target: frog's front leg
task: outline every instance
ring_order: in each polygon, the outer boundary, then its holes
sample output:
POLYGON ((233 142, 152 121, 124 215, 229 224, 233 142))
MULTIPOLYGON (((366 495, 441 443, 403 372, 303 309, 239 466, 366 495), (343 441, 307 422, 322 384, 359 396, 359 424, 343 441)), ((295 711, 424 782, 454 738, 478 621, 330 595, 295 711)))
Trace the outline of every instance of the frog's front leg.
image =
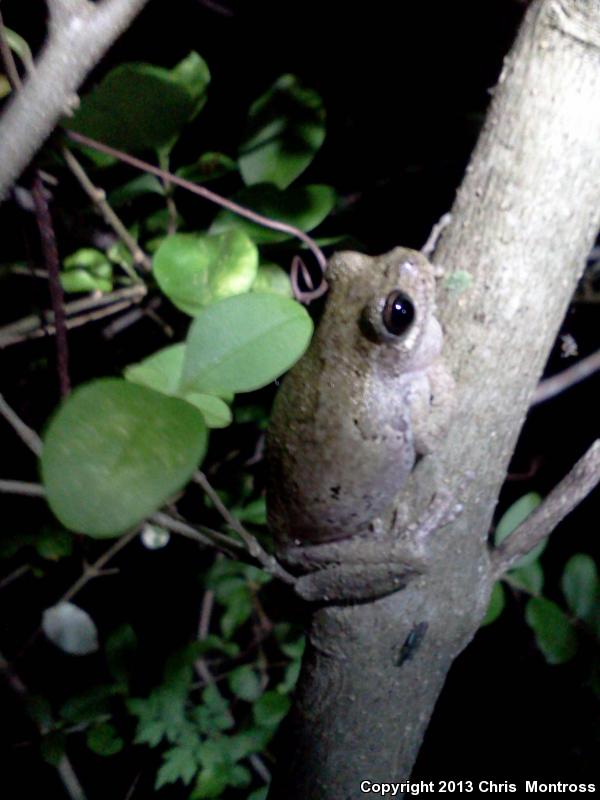
POLYGON ((389 534, 373 531, 366 535, 358 535, 332 542, 310 545, 287 547, 281 556, 287 565, 302 572, 295 584, 295 591, 305 600, 327 602, 358 602, 371 600, 394 592, 404 587, 411 579, 427 569, 427 541, 432 533, 453 520, 461 510, 446 490, 441 490, 433 499, 422 516, 403 531, 392 530, 389 534))

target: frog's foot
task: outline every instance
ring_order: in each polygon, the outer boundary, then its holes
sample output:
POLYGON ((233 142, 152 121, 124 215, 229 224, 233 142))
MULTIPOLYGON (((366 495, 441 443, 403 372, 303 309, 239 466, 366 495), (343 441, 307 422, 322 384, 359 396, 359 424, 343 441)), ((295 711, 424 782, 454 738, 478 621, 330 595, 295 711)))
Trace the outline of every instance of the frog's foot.
POLYGON ((431 535, 457 518, 464 508, 455 498, 461 496, 467 483, 474 477, 467 473, 460 482, 456 495, 445 487, 439 489, 421 516, 413 523, 403 528, 392 528, 390 533, 376 531, 332 542, 287 547, 281 558, 292 570, 300 573, 295 584, 296 593, 306 600, 326 602, 364 602, 402 589, 414 577, 426 571, 428 546, 431 535))
POLYGON ((416 565, 380 563, 366 565, 350 564, 331 566, 303 575, 297 579, 294 587, 297 594, 306 601, 328 603, 359 603, 373 600, 404 588, 410 579, 420 572, 416 565))
POLYGON ((288 566, 302 573, 296 580, 295 591, 305 600, 327 602, 362 602, 394 592, 404 587, 410 578, 424 571, 425 565, 415 554, 412 546, 396 537, 397 536, 356 536, 334 542, 286 548, 283 559, 288 566))

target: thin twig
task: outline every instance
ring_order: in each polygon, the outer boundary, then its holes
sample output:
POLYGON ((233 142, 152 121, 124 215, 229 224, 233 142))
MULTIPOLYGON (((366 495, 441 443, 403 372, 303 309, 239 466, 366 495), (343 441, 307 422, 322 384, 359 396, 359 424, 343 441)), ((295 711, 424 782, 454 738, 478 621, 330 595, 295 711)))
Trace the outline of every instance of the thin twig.
MULTIPOLYGON (((98 208, 106 222, 128 249, 133 257, 134 263, 143 266, 149 273, 152 269, 152 262, 148 255, 143 251, 108 202, 106 198, 106 192, 92 182, 81 164, 67 148, 63 146, 62 154, 68 167, 90 199, 98 208)), ((139 276, 127 264, 120 264, 124 270, 133 281, 140 281, 139 276)))
POLYGON ((600 480, 600 439, 597 439, 583 456, 537 508, 527 517, 523 523, 492 552, 494 575, 498 578, 551 533, 554 528, 593 490, 600 480))
POLYGON ((41 456, 43 446, 40 438, 36 432, 24 423, 8 404, 0 393, 0 414, 12 427, 17 434, 30 450, 37 456, 41 456))
POLYGON ((0 492, 8 494, 26 495, 29 496, 45 497, 45 489, 39 484, 25 482, 12 480, 0 480, 0 492))
POLYGON ((64 306, 64 295, 60 279, 60 264, 53 222, 45 190, 40 176, 36 173, 33 180, 32 192, 35 208, 35 214, 40 236, 45 263, 48 274, 48 282, 56 332, 56 343, 57 365, 60 393, 63 398, 70 393, 70 384, 66 316, 64 306))
MULTIPOLYGON (((66 791, 71 800, 86 800, 85 793, 67 756, 63 754, 56 768, 66 791)), ((30 695, 29 690, 21 678, 5 658, 0 652, 0 671, 4 671, 10 688, 25 702, 30 695)), ((47 732, 47 727, 33 718, 31 718, 42 736, 47 732)))
MULTIPOLYGON (((206 590, 203 597, 198 630, 198 641, 202 642, 208 636, 210 625, 210 620, 214 604, 214 592, 211 590, 206 590)), ((200 678, 207 684, 214 682, 214 678, 206 661, 202 656, 201 656, 194 661, 194 666, 200 678)))
POLYGON ((570 367, 555 375, 543 381, 537 386, 532 399, 531 405, 537 405, 561 393, 572 386, 589 377, 600 369, 600 350, 576 363, 570 367))
POLYGON ((259 562, 267 572, 289 584, 294 584, 296 579, 282 567, 276 559, 266 551, 254 536, 246 530, 242 524, 232 515, 223 503, 203 472, 199 471, 193 475, 193 481, 200 485, 225 521, 240 537, 244 543, 249 554, 259 562))
POLYGON ((201 525, 192 525, 181 520, 175 518, 163 512, 157 512, 150 517, 150 520, 170 531, 174 532, 196 541, 200 544, 206 547, 216 547, 223 552, 233 558, 237 558, 236 551, 245 550, 242 544, 233 538, 205 526, 201 525))
POLYGON ((83 573, 67 591, 63 595, 58 602, 60 603, 69 601, 86 585, 88 581, 100 575, 103 568, 112 558, 138 535, 139 531, 137 528, 122 536, 96 560, 93 564, 86 566, 83 573))
MULTIPOLYGON (((67 304, 66 309, 68 314, 73 314, 77 311, 84 309, 97 309, 77 316, 67 316, 66 325, 68 330, 119 312, 142 300, 147 291, 144 285, 140 284, 106 295, 101 295, 67 304)), ((54 334, 56 329, 53 323, 43 326, 37 316, 31 315, 0 329, 0 349, 32 339, 54 334)))
POLYGON ((326 258, 322 251, 311 237, 296 227, 264 216, 221 196, 201 185, 194 183, 137 158, 74 131, 65 131, 66 135, 74 141, 97 150, 113 157, 138 169, 155 175, 164 181, 169 181, 218 205, 263 227, 286 233, 301 240, 313 254, 324 273, 326 268, 326 258))
POLYGON ((16 580, 29 572, 33 567, 29 564, 22 564, 10 573, 0 581, 0 591, 4 589, 16 580))

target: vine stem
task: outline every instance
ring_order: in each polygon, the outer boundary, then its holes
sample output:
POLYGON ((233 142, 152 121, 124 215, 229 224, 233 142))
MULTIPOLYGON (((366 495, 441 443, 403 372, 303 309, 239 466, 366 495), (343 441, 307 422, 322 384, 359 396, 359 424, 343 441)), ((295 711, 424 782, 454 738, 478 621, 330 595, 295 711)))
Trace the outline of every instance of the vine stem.
POLYGON ((201 185, 185 179, 158 167, 77 132, 68 130, 65 135, 73 141, 96 150, 119 160, 142 171, 155 175, 165 182, 177 185, 261 226, 291 235, 303 242, 314 256, 323 274, 326 269, 326 257, 314 240, 303 231, 296 227, 283 222, 271 219, 223 197, 201 185))

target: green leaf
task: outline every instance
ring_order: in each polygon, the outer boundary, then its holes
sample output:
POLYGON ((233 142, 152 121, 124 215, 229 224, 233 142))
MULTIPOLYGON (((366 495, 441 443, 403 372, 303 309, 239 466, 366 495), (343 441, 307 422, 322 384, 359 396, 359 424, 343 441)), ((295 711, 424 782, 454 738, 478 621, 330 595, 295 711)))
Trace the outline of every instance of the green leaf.
POLYGON ((277 691, 283 694, 288 694, 292 692, 295 687, 299 677, 301 668, 301 660, 290 662, 285 670, 283 679, 277 686, 277 691))
POLYGON ((265 749, 271 737, 271 732, 259 726, 254 726, 245 729, 228 737, 228 755, 232 762, 236 762, 254 753, 258 753, 265 749))
POLYGON ((561 581, 561 587, 570 609, 577 618, 590 623, 598 620, 600 609, 600 583, 595 562, 589 555, 577 554, 570 558, 565 566, 561 581))
POLYGON ((114 208, 118 208, 131 202, 139 197, 150 194, 157 194, 160 196, 164 196, 165 191, 162 183, 157 177, 148 173, 145 173, 129 181, 111 192, 108 197, 109 204, 114 208))
MULTIPOLYGON (((506 538, 541 504, 542 498, 538 493, 532 492, 523 496, 510 506, 501 518, 497 524, 494 539, 496 547, 506 538)), ((537 560, 546 546, 546 541, 543 541, 518 561, 514 568, 523 567, 537 560)))
POLYGON ((267 691, 256 702, 253 707, 253 716, 256 723, 261 726, 271 729, 275 729, 287 714, 291 705, 291 701, 288 696, 281 694, 276 691, 267 691))
MULTIPOLYGON (((270 184, 260 184, 240 191, 234 198, 237 203, 273 220, 284 222, 307 232, 317 227, 328 215, 334 206, 336 199, 334 188, 323 185, 312 185, 292 188, 282 192, 270 184)), ((292 234, 271 229, 252 222, 228 210, 222 210, 217 215, 210 228, 210 233, 219 233, 236 227, 243 229, 256 244, 264 244, 284 241, 291 238, 292 234)))
POLYGON ((264 497, 260 497, 252 501, 242 508, 235 508, 235 515, 241 522, 249 524, 261 526, 266 525, 267 521, 266 499, 264 497))
POLYGON ((540 594, 543 590, 544 576, 543 570, 539 562, 535 561, 525 566, 512 569, 507 576, 511 585, 513 585, 531 594, 536 595, 540 594))
POLYGON ((72 554, 73 546, 73 535, 68 531, 61 529, 46 527, 43 528, 35 539, 35 547, 39 556, 48 560, 57 561, 72 554))
POLYGON ((253 605, 251 596, 247 586, 242 586, 230 592, 227 598, 225 610, 220 620, 221 629, 225 638, 230 638, 237 628, 241 626, 251 616, 253 609, 253 605))
POLYGON ((67 292, 91 292, 95 291, 108 292, 113 289, 113 267, 106 255, 102 252, 93 248, 82 248, 63 260, 63 269, 60 276, 63 289, 67 292))
POLYGON ((247 800, 267 800, 268 786, 264 786, 252 792, 248 795, 247 800))
POLYGON ((163 754, 163 764, 158 772, 156 782, 154 788, 159 789, 165 785, 181 780, 185 785, 189 785, 196 774, 198 769, 198 765, 195 754, 196 742, 190 745, 180 745, 169 750, 163 754))
POLYGON ((250 771, 242 765, 238 764, 232 767, 228 779, 229 785, 235 788, 242 788, 246 787, 251 783, 252 777, 250 771))
POLYGON ((294 659, 301 659, 306 647, 306 638, 303 633, 295 638, 285 641, 280 641, 279 645, 282 652, 288 657, 294 659))
POLYGON ((105 756, 111 756, 121 751, 124 746, 124 740, 118 735, 114 726, 105 722, 88 729, 86 736, 86 741, 88 748, 98 755, 105 756))
POLYGON ((170 396, 176 396, 181 379, 185 350, 185 343, 178 343, 164 348, 154 353, 139 363, 126 367, 124 371, 124 378, 133 383, 141 385, 170 396))
POLYGON ((75 695, 65 702, 60 711, 60 716, 65 720, 73 724, 90 723, 103 716, 111 714, 111 701, 118 694, 119 690, 114 684, 107 686, 97 686, 79 695, 75 695))
POLYGON ((27 41, 13 30, 5 26, 3 27, 3 34, 9 47, 19 58, 28 71, 35 69, 33 57, 31 50, 27 41))
POLYGON ((529 515, 536 508, 541 504, 542 499, 540 495, 534 492, 530 492, 520 498, 510 506, 500 519, 496 527, 494 539, 496 547, 521 524, 529 515))
POLYGON ((195 788, 191 796, 192 800, 203 800, 206 798, 218 798, 227 787, 230 769, 229 765, 217 764, 203 768, 198 777, 195 788))
POLYGON ((196 393, 192 392, 186 393, 179 390, 185 352, 185 343, 179 343, 162 349, 137 364, 128 366, 124 372, 125 379, 133 383, 139 384, 171 396, 179 397, 197 408, 202 414, 206 424, 210 428, 222 428, 228 426, 232 420, 232 413, 230 408, 221 398, 214 395, 196 393))
POLYGON ((124 684, 126 684, 132 672, 133 666, 135 662, 137 647, 137 639, 134 629, 128 624, 123 624, 113 631, 107 639, 105 647, 106 657, 109 670, 114 679, 124 684))
POLYGON ((153 258, 153 272, 162 291, 179 309, 192 316, 196 316, 204 307, 226 297, 247 292, 256 278, 258 266, 258 250, 250 239, 239 229, 234 229, 215 235, 177 234, 165 238, 153 258))
POLYGON ((46 430, 41 461, 42 479, 51 509, 65 527, 98 538, 116 536, 137 524, 156 510, 188 481, 205 454, 207 439, 206 427, 199 412, 184 402, 119 379, 101 379, 87 384, 74 391, 59 408, 46 430))
POLYGON ((42 695, 29 695, 25 698, 26 710, 30 717, 36 722, 38 727, 42 730, 46 730, 52 725, 53 721, 52 707, 49 700, 42 695))
POLYGON ((224 175, 237 170, 237 163, 227 155, 217 152, 208 152, 201 155, 199 159, 192 164, 177 169, 176 174, 181 177, 187 180, 198 183, 203 183, 223 176, 224 175))
POLYGON ((198 409, 203 415, 206 425, 210 428, 224 428, 231 424, 232 420, 232 412, 227 403, 219 397, 209 394, 202 394, 191 392, 183 395, 183 398, 198 409))
POLYGON ((236 643, 227 641, 214 634, 210 634, 199 643, 199 655, 201 655, 212 652, 224 654, 232 658, 239 654, 239 647, 236 643))
POLYGON ((59 731, 55 731, 47 734, 41 740, 40 745, 42 758, 47 763, 55 767, 59 765, 65 753, 66 738, 65 734, 59 731))
POLYGON ((305 170, 322 144, 325 136, 325 112, 321 98, 315 91, 303 87, 294 75, 282 75, 268 91, 253 104, 249 112, 248 133, 240 149, 239 163, 243 179, 247 185, 263 182, 273 183, 281 189, 285 188, 305 170))
POLYGON ((300 357, 308 345, 313 328, 312 321, 305 309, 295 301, 269 294, 251 293, 228 298, 205 309, 196 317, 190 328, 184 362, 182 384, 184 391, 217 394, 228 391, 235 392, 251 391, 265 386, 291 367, 300 357))
POLYGON ((133 63, 123 64, 110 71, 96 88, 83 97, 80 107, 71 119, 62 120, 65 126, 116 148, 128 151, 137 151, 170 147, 179 135, 183 126, 197 114, 205 100, 205 91, 209 81, 208 69, 199 55, 192 53, 172 70, 144 63, 133 63))
POLYGON ((481 628, 491 623, 497 619, 503 611, 505 604, 505 595, 503 586, 500 582, 496 582, 493 586, 486 614, 481 623, 481 628))
POLYGON ((564 612, 554 603, 544 598, 532 598, 527 603, 525 617, 528 624, 534 632, 537 644, 549 664, 562 664, 574 657, 577 650, 577 638, 574 630, 564 612))
POLYGON ((289 276, 282 268, 275 264, 267 263, 259 266, 257 274, 250 291, 269 292, 286 297, 293 297, 292 287, 289 276))
POLYGON ((254 668, 249 665, 245 665, 234 669, 227 675, 228 686, 233 694, 243 700, 251 702, 257 699, 260 695, 262 690, 259 676, 254 668))

